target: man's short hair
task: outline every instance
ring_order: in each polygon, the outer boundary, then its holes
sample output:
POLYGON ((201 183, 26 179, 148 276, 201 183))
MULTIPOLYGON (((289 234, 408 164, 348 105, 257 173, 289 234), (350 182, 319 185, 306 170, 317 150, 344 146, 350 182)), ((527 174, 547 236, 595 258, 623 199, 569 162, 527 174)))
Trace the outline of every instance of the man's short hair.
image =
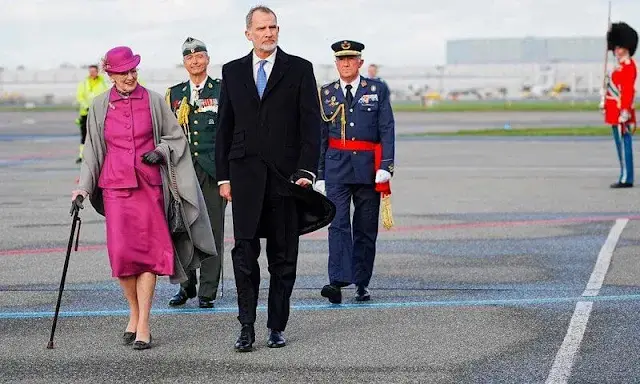
POLYGON ((252 24, 252 19, 253 15, 256 11, 260 11, 265 13, 272 14, 276 19, 276 24, 277 22, 277 17, 274 11, 269 8, 269 7, 262 5, 258 5, 253 7, 252 7, 247 14, 246 19, 246 29, 250 28, 252 24))
POLYGON ((90 66, 89 64, 88 69, 92 69, 92 68, 97 70, 99 69, 97 65, 93 64, 91 65, 90 66))

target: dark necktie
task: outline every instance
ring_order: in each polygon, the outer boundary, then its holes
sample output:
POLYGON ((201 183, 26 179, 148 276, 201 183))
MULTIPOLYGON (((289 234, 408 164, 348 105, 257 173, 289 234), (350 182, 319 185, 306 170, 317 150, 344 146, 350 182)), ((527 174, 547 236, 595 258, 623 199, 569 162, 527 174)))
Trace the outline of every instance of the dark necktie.
POLYGON ((346 86, 346 101, 348 106, 351 106, 353 100, 353 96, 351 91, 352 87, 353 86, 349 84, 347 85, 346 86))

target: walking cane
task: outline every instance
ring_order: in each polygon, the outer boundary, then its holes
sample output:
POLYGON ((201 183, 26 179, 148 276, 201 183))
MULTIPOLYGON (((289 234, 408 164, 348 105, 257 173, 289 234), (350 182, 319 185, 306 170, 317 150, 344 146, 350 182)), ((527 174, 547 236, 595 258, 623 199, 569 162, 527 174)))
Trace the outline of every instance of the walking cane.
POLYGON ((53 341, 61 302, 61 298, 64 287, 71 252, 75 234, 75 250, 77 253, 78 247, 79 235, 81 223, 81 219, 78 217, 79 209, 83 209, 82 203, 84 199, 82 195, 76 197, 77 204, 74 200, 70 212, 73 217, 69 240, 59 289, 56 307, 49 340, 47 347, 47 349, 53 349, 54 345, 53 341), (77 233, 76 230, 76 223, 77 225, 77 233))

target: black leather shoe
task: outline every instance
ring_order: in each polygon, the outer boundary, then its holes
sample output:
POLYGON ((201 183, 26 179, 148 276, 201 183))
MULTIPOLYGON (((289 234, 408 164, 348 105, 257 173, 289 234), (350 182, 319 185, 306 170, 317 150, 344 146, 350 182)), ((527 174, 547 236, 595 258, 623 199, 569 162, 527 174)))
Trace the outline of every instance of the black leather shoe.
POLYGON ((333 304, 340 304, 342 300, 341 289, 340 287, 333 285, 329 284, 324 286, 321 291, 321 295, 326 298, 328 298, 329 302, 333 304))
POLYGON ((127 332, 129 331, 125 332, 124 333, 122 337, 123 345, 130 345, 134 342, 136 337, 136 333, 134 332, 127 332))
POLYGON ((370 299, 370 294, 367 287, 363 286, 358 286, 356 292, 356 301, 369 301, 370 299))
POLYGON ((199 297, 199 307, 202 308, 213 308, 214 306, 214 300, 206 297, 199 297))
POLYGON ((286 341, 283 335, 283 331, 279 331, 271 330, 270 335, 268 339, 267 346, 270 348, 278 348, 283 347, 286 345, 286 341))
POLYGON ((629 188, 633 187, 633 183, 624 183, 617 182, 617 183, 612 184, 611 183, 610 188, 629 188))
POLYGON ((149 349, 151 348, 151 344, 152 338, 150 334, 149 342, 145 342, 141 340, 138 340, 133 343, 133 349, 136 350, 140 350, 149 349))
POLYGON ((249 352, 253 350, 253 344, 255 341, 255 333, 253 324, 243 324, 241 330, 240 334, 235 344, 235 350, 239 352, 249 352))
POLYGON ((196 291, 195 287, 190 287, 186 289, 180 287, 178 292, 171 298, 169 302, 169 306, 177 306, 185 304, 189 298, 190 299, 196 297, 196 291))

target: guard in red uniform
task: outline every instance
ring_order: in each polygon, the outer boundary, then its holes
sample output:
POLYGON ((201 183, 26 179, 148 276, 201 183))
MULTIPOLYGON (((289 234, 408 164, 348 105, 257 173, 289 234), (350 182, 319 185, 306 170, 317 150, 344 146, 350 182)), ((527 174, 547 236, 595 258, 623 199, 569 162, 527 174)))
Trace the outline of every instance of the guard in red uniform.
POLYGON ((607 78, 605 94, 600 106, 604 111, 606 125, 611 125, 621 169, 618 182, 612 184, 610 188, 626 188, 633 187, 634 179, 632 144, 632 136, 636 128, 634 104, 637 69, 636 63, 632 58, 636 50, 638 41, 638 35, 636 31, 624 22, 613 23, 607 35, 608 50, 612 50, 618 63, 607 78))

